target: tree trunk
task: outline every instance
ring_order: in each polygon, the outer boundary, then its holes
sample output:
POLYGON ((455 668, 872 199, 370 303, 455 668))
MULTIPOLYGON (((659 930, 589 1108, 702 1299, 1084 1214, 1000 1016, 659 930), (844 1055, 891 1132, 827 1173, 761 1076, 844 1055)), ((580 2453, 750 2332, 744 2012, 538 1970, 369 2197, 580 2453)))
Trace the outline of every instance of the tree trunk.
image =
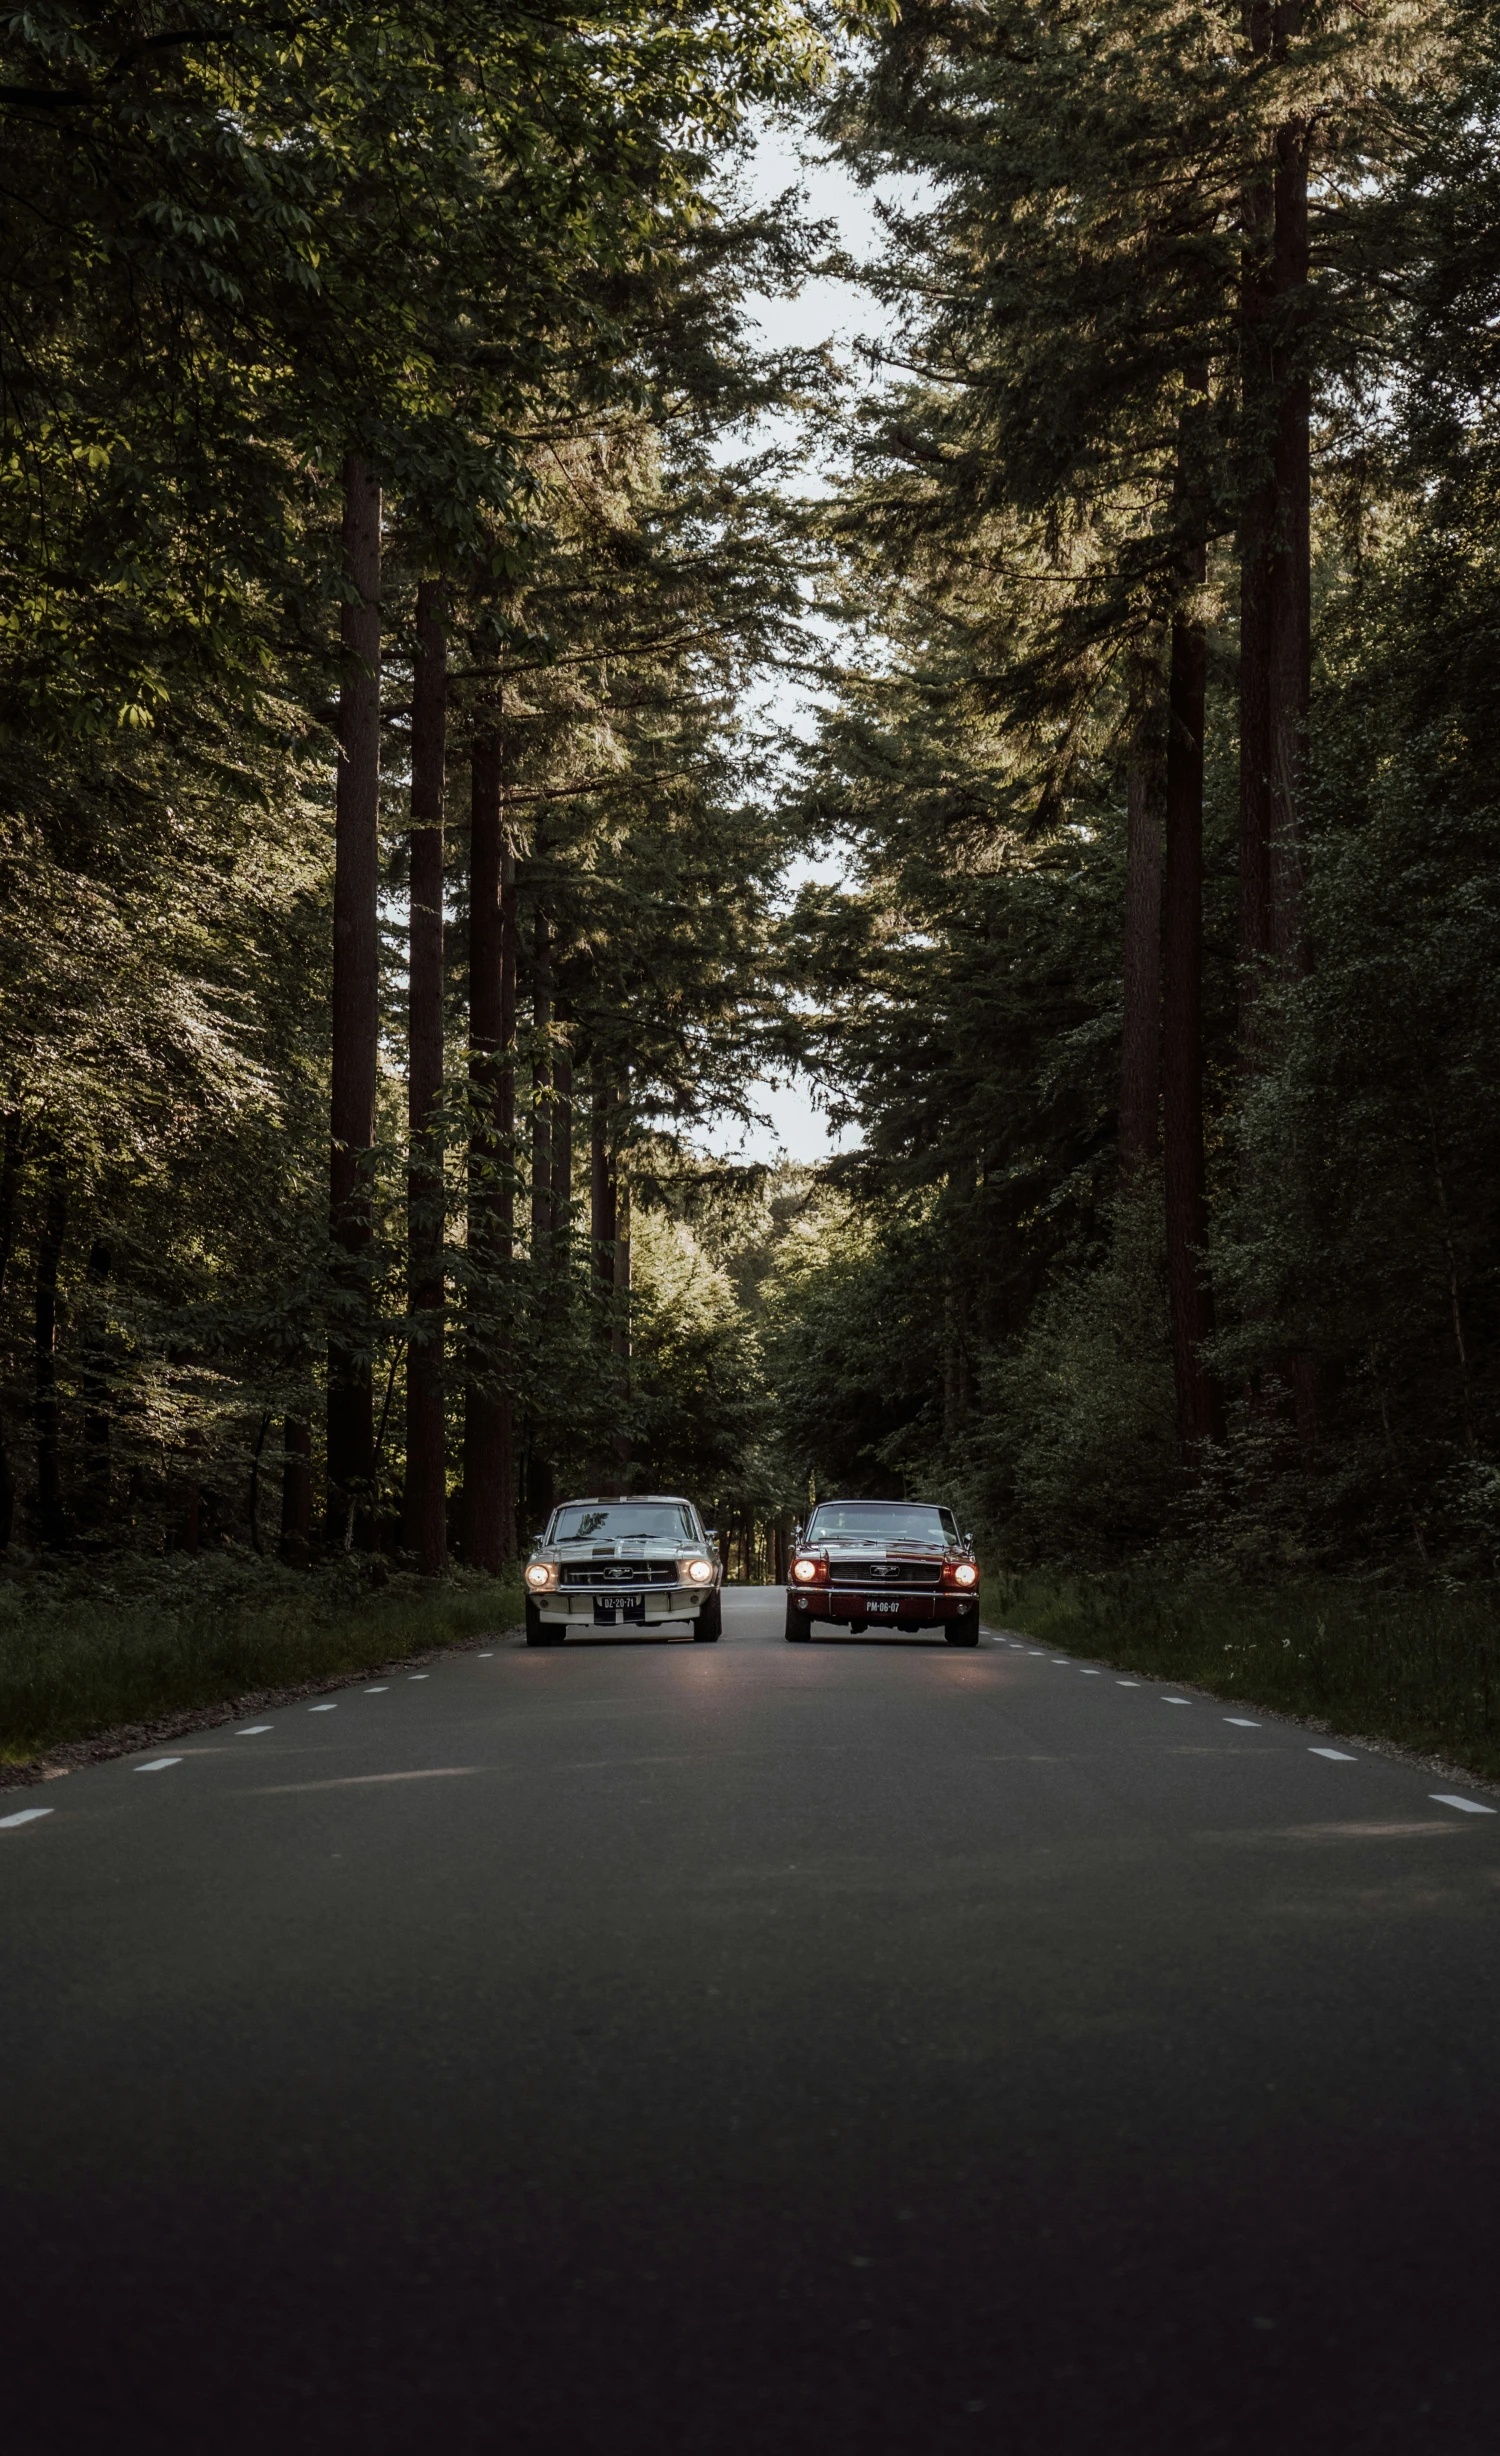
POLYGON ((533 1014, 534 1034, 532 1076, 531 1254, 538 1275, 546 1272, 550 1259, 550 1240, 553 1223, 551 1134, 552 1114, 551 1054, 550 1041, 552 1019, 550 926, 546 913, 538 908, 534 919, 533 964, 533 1014))
POLYGON ((593 1285, 598 1309, 599 1335, 607 1344, 610 1334, 610 1315, 614 1284, 614 1248, 617 1229, 616 1184, 611 1146, 611 1114, 614 1097, 607 1079, 595 1063, 592 1081, 590 1163, 590 1231, 593 1285))
MULTIPOLYGON (((1270 656, 1271 546, 1276 514, 1274 462, 1276 366, 1273 259, 1274 173, 1269 161, 1246 183, 1241 206, 1244 242, 1240 308, 1241 420, 1247 491, 1240 519, 1239 784, 1239 1038, 1242 1064, 1252 1073, 1262 1061, 1258 1017, 1271 941, 1272 738, 1270 656)), ((1261 59, 1271 50, 1273 33, 1271 0, 1249 0, 1243 19, 1252 58, 1261 59)))
MULTIPOLYGON (((1283 126, 1277 133, 1273 272, 1279 356, 1285 371, 1277 390, 1274 438, 1275 521, 1269 563, 1268 611, 1270 706, 1270 937, 1272 953, 1282 979, 1297 978, 1304 965, 1302 829, 1310 687, 1310 395, 1306 333, 1310 264, 1308 198, 1309 135, 1304 122, 1283 126)), ((1300 10, 1284 10, 1283 33, 1297 32, 1300 10)))
POLYGON ((1161 777, 1157 737, 1157 675, 1153 666, 1140 673, 1127 778, 1127 836, 1123 963, 1123 1017, 1118 1162, 1121 1185, 1127 1188, 1158 1151, 1161 1078, 1161 930, 1162 862, 1161 777))
POLYGON ((288 1416, 283 1420, 283 1460, 280 1551, 282 1560, 293 1567, 307 1567, 310 1558, 312 1517, 311 1424, 305 1419, 288 1416))
POLYGON ((443 1084, 445 983, 443 910, 446 695, 445 590, 440 582, 423 581, 417 593, 412 742, 409 953, 409 1028, 408 1305, 412 1323, 407 1352, 404 1540, 424 1576, 440 1576, 447 1563, 446 1432, 444 1397, 444 1229, 443 1162, 440 1123, 443 1084))
MULTIPOLYGON (((547 913, 538 906, 533 922, 533 1021, 530 1246, 535 1300, 546 1315, 552 1312, 551 1282, 557 1267, 558 1179, 553 1131, 555 1102, 552 1047, 553 1026, 551 928, 547 913)), ((545 1523, 555 1501, 555 1467, 551 1456, 552 1436, 546 1413, 539 1412, 534 1420, 529 1502, 538 1524, 545 1523)))
POLYGON ((96 1527, 104 1523, 109 1513, 111 1476, 111 1425, 108 1341, 96 1314, 112 1268, 112 1251, 102 1239, 93 1240, 86 1267, 89 1310, 80 1376, 84 1403, 83 1428, 83 1505, 80 1514, 85 1524, 96 1527))
POLYGON ((49 1148, 44 1186, 43 1214, 37 1252, 34 1301, 34 1420, 36 1435, 36 1514, 41 1541, 48 1546, 63 1542, 66 1531, 62 1504, 60 1462, 60 1411, 56 1372, 59 1266, 67 1229, 69 1189, 65 1162, 54 1141, 49 1148))
MULTIPOLYGON (((616 1169, 616 1234, 613 1279, 613 1322, 611 1342, 616 1364, 620 1400, 629 1399, 631 1352, 630 1301, 631 1289, 631 1203, 629 1179, 616 1169)), ((627 1482, 631 1455, 629 1437, 623 1429, 616 1436, 612 1445, 620 1468, 622 1485, 627 1482)))
POLYGON ((571 1223, 573 1159, 573 1072, 571 1059, 560 1047, 554 1062, 554 1089, 551 1210, 555 1248, 555 1269, 558 1280, 565 1284, 571 1275, 571 1223))
MULTIPOLYGON (((613 1151, 614 1092, 597 1059, 592 1066, 590 1117, 590 1274, 596 1339, 605 1351, 612 1349, 613 1341, 618 1192, 613 1151)), ((601 1492, 614 1481, 614 1459, 602 1445, 594 1454, 589 1475, 594 1489, 601 1492)))
MULTIPOLYGON (((3 1297, 14 1244, 22 1146, 22 1122, 18 1111, 10 1111, 5 1115, 3 1157, 0 1163, 0 1297, 3 1297)), ((4 1429, 0 1422, 0 1551, 9 1547, 14 1527, 16 1494, 4 1429)))
POLYGON ((271 1421, 270 1413, 262 1412, 251 1461, 247 1510, 248 1528, 252 1547, 258 1556, 264 1551, 260 1530, 260 1477, 262 1456, 271 1421))
MULTIPOLYGON (((1171 1333, 1180 1438, 1187 1453, 1220 1434, 1217 1394, 1200 1348, 1213 1329, 1212 1301, 1202 1258, 1207 1232, 1203 1120, 1202 1017, 1203 759, 1207 649, 1202 622, 1192 607, 1182 607, 1173 620, 1171 642, 1170 725, 1167 762, 1165 876, 1163 906, 1163 1030, 1162 1059, 1165 1221, 1171 1333)), ((1188 576, 1190 585, 1202 586, 1205 564, 1201 546, 1194 555, 1188 576)))
POLYGON ((471 778, 469 1049, 470 1128, 468 1167, 469 1318, 466 1340, 464 1456, 464 1545, 468 1562, 495 1574, 514 1553, 514 1448, 510 1400, 501 1381, 507 1357, 503 1317, 510 1293, 506 1283, 513 1229, 513 1075, 510 1052, 514 1036, 514 873, 504 844, 500 732, 492 728, 474 742, 471 778))
POLYGON ((373 1224, 370 1172, 374 1137, 378 1033, 378 954, 381 493, 365 461, 351 452, 344 466, 343 570, 347 593, 341 612, 342 674, 338 721, 339 762, 336 787, 331 1120, 331 1228, 335 1257, 335 1324, 330 1336, 327 1409, 327 1511, 329 1540, 336 1545, 373 1541, 374 1468, 369 1269, 373 1224))

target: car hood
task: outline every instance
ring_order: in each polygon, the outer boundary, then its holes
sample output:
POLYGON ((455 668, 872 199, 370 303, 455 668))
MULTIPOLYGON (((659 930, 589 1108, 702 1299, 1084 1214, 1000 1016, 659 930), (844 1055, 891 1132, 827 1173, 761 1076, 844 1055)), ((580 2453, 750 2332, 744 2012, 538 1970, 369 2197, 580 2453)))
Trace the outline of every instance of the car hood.
POLYGON ((953 1547, 900 1538, 885 1539, 842 1535, 825 1539, 815 1539, 809 1548, 814 1554, 826 1553, 831 1563, 843 1559, 872 1559, 938 1561, 951 1557, 961 1557, 953 1547))

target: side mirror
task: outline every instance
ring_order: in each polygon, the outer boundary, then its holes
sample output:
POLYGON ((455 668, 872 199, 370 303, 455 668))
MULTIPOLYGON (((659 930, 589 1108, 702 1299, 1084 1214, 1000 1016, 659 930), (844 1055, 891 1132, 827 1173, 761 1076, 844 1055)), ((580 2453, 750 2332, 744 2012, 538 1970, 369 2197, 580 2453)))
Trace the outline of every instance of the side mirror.
POLYGON ((963 1538, 963 1546, 966 1551, 972 1551, 974 1547, 974 1538, 972 1532, 968 1532, 963 1538))
POLYGON ((803 1532, 803 1522, 794 1522, 791 1532, 791 1543, 794 1548, 800 1545, 803 1532))

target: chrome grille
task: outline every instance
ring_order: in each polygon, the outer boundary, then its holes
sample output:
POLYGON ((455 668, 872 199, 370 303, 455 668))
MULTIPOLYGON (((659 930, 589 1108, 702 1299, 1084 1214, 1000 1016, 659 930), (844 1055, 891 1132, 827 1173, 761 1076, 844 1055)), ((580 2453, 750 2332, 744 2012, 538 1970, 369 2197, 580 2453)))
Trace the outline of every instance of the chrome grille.
POLYGON ((673 1586, 678 1582, 675 1561, 629 1562, 611 1561, 564 1565, 560 1571, 559 1583, 561 1587, 603 1589, 622 1587, 673 1586))
POLYGON ((908 1587, 933 1587, 941 1584, 942 1564, 933 1562, 843 1561, 831 1559, 829 1565, 830 1584, 841 1586, 850 1585, 908 1587))

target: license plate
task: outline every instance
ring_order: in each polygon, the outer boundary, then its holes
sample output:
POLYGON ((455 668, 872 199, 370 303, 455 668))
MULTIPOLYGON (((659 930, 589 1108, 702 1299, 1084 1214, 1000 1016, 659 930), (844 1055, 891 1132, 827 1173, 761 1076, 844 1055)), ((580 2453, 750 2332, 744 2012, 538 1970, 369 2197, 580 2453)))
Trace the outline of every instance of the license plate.
POLYGON ((645 1597, 643 1592, 636 1591, 596 1597, 594 1607, 594 1625, 616 1625, 617 1619, 624 1622, 643 1622, 645 1614, 645 1597))
POLYGON ((901 1607, 898 1598, 884 1596, 866 1599, 864 1608, 867 1614, 882 1614, 895 1616, 901 1607))

